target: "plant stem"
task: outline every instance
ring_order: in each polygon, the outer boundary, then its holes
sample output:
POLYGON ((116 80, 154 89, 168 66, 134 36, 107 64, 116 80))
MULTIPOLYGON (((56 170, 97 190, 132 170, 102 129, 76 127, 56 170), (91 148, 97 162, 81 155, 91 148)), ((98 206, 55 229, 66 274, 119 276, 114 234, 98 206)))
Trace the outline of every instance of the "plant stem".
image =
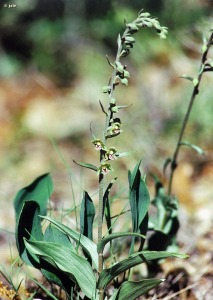
POLYGON ((205 71, 205 64, 209 50, 213 42, 213 32, 210 37, 206 46, 206 49, 202 56, 201 64, 199 74, 197 78, 197 82, 193 89, 192 93, 188 107, 186 114, 184 118, 176 147, 171 161, 171 171, 169 181, 168 191, 168 195, 171 195, 172 189, 172 185, 174 174, 174 172, 177 166, 177 162, 178 156, 180 149, 182 138, 184 134, 189 118, 195 99, 199 92, 199 87, 201 82, 202 76, 205 71))
MULTIPOLYGON (((110 108, 110 100, 114 97, 115 85, 116 71, 117 73, 115 66, 113 69, 112 76, 110 80, 110 89, 108 106, 108 110, 106 116, 105 125, 103 133, 103 141, 104 145, 106 145, 107 139, 107 132, 109 125, 110 127, 110 122, 113 117, 113 113, 110 108)), ((102 173, 100 173, 99 176, 99 197, 98 218, 98 243, 100 243, 102 239, 102 235, 103 211, 104 207, 103 206, 104 186, 104 177, 102 173)), ((102 272, 103 268, 103 252, 100 252, 98 258, 98 271, 99 275, 102 272)), ((120 61, 120 56, 122 49, 122 42, 118 47, 115 62, 116 63, 120 61)), ((104 292, 102 288, 100 291, 100 300, 104 300, 104 292)), ((102 150, 100 153, 100 162, 101 164, 104 159, 104 155, 102 150)), ((126 29, 124 32, 123 37, 128 33, 129 29, 126 29)))
MULTIPOLYGON (((123 64, 119 64, 121 56, 127 56, 130 52, 132 47, 135 40, 131 35, 137 32, 140 27, 154 27, 157 31, 161 38, 166 38, 167 31, 167 27, 161 27, 158 21, 154 18, 150 17, 150 13, 144 13, 140 11, 138 18, 133 21, 132 23, 126 24, 126 28, 121 38, 120 34, 117 41, 118 45, 117 52, 114 64, 109 63, 113 68, 112 76, 109 83, 107 87, 107 91, 109 96, 108 109, 106 113, 102 106, 102 109, 106 116, 105 125, 103 132, 103 137, 102 141, 106 149, 107 138, 115 136, 118 134, 113 135, 113 134, 108 135, 109 128, 113 122, 113 114, 118 111, 112 109, 112 103, 117 101, 114 99, 114 94, 116 86, 121 83, 127 85, 128 83, 129 71, 124 77, 125 65, 120 69, 117 67, 123 64), (120 77, 121 73, 123 75, 120 77)), ((104 193, 104 175, 100 168, 99 177, 99 196, 98 219, 98 244, 100 244, 102 237, 102 231, 103 217, 104 205, 103 201, 104 193)), ((99 276, 103 269, 103 252, 99 253, 98 270, 99 276)), ((105 161, 105 152, 102 148, 100 151, 100 165, 105 161)), ((104 293, 103 289, 100 289, 100 300, 103 300, 104 297, 104 293)))
MULTIPOLYGON (((103 206, 103 195, 104 185, 103 174, 100 173, 99 178, 99 197, 98 214, 98 242, 99 244, 102 239, 102 224, 103 206)), ((98 256, 98 271, 99 275, 102 271, 103 269, 103 252, 100 252, 98 256)), ((103 300, 104 298, 104 294, 103 289, 100 289, 100 300, 103 300)))

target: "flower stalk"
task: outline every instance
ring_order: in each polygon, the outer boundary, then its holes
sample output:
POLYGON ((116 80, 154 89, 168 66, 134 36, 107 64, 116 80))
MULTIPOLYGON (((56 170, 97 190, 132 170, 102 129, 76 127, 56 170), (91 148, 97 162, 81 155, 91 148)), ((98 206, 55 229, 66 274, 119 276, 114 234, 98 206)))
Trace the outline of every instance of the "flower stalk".
MULTIPOLYGON (((127 86, 130 73, 126 69, 127 67, 121 63, 121 58, 129 55, 135 41, 134 37, 131 36, 138 31, 140 27, 154 27, 161 38, 166 38, 167 28, 160 25, 156 18, 152 18, 149 13, 145 13, 141 11, 136 19, 131 23, 125 23, 126 27, 121 37, 119 34, 117 41, 118 47, 116 57, 114 63, 111 63, 107 57, 108 62, 113 69, 111 77, 108 86, 103 87, 103 93, 108 94, 108 108, 106 112, 101 102, 101 107, 106 117, 102 140, 96 139, 93 143, 95 146, 96 150, 100 150, 100 167, 98 168, 99 186, 99 195, 98 218, 98 244, 100 244, 102 237, 102 229, 104 205, 103 203, 104 191, 104 178, 107 173, 112 170, 111 165, 105 162, 116 159, 119 155, 114 147, 107 148, 106 144, 108 139, 119 135, 122 131, 122 124, 120 118, 114 118, 114 114, 120 112, 118 110, 127 106, 118 106, 115 96, 115 89, 120 84, 127 86)), ((99 266, 98 273, 100 274, 103 269, 103 253, 99 252, 99 266)), ((101 288, 100 293, 100 300, 104 300, 104 292, 101 288)), ((123 155, 120 155, 121 158, 123 155)))
POLYGON ((209 62, 207 57, 211 46, 213 45, 213 33, 211 33, 211 34, 208 41, 204 41, 204 43, 202 49, 202 56, 200 68, 199 72, 198 77, 193 79, 193 78, 187 76, 183 76, 183 77, 192 81, 194 86, 192 93, 186 113, 183 121, 179 136, 173 156, 171 160, 170 169, 170 174, 168 188, 168 195, 170 196, 172 192, 172 186, 174 174, 174 172, 177 166, 177 161, 180 149, 182 145, 182 140, 192 109, 195 99, 199 92, 199 89, 202 77, 204 72, 213 71, 213 67, 212 66, 209 62))

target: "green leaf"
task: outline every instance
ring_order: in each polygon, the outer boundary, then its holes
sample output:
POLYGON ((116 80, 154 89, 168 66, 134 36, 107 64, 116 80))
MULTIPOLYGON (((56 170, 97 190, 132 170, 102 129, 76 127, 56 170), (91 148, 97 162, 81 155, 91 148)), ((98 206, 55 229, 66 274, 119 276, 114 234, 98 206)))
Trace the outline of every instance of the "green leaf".
MULTIPOLYGON (((144 218, 139 227, 139 233, 146 238, 147 231, 148 229, 149 218, 148 211, 146 215, 144 218)), ((138 251, 142 251, 143 249, 143 247, 145 243, 146 239, 140 239, 140 245, 138 251)))
POLYGON ((171 164, 172 160, 171 158, 167 158, 164 163, 163 168, 163 173, 165 177, 165 174, 167 167, 171 164))
POLYGON ((136 176, 137 174, 142 160, 139 160, 139 161, 135 167, 132 174, 131 173, 129 170, 129 177, 130 175, 129 180, 129 185, 132 190, 133 186, 133 185, 136 179, 136 176))
POLYGON ((180 78, 186 79, 192 81, 193 81, 193 77, 192 77, 184 74, 179 77, 180 78))
MULTIPOLYGON (((129 196, 131 211, 132 216, 132 220, 133 232, 138 232, 140 227, 143 220, 147 214, 150 202, 150 198, 148 190, 146 185, 144 181, 141 176, 140 170, 139 169, 141 161, 141 159, 136 166, 132 174, 129 171, 129 196)), ((134 241, 135 239, 133 237, 131 246, 130 253, 133 253, 134 249, 134 241)))
POLYGON ((60 230, 55 226, 51 224, 49 224, 45 231, 44 237, 44 241, 47 242, 51 242, 59 244, 71 249, 71 251, 72 251, 76 252, 75 248, 70 241, 67 234, 66 234, 60 230))
POLYGON ((40 270, 45 278, 51 283, 58 285, 59 287, 65 291, 69 299, 70 292, 72 288, 76 285, 76 280, 67 275, 67 273, 61 270, 56 266, 58 265, 51 264, 51 262, 49 259, 40 257, 40 262, 41 268, 40 270))
POLYGON ((40 208, 40 212, 42 215, 46 215, 47 207, 47 202, 51 195, 53 191, 53 185, 52 180, 49 174, 44 174, 36 179, 29 185, 20 190, 17 194, 14 200, 14 206, 16 214, 16 220, 18 219, 24 203, 27 200, 32 200, 38 203, 38 204, 40 208))
POLYGON ((114 183, 117 179, 117 177, 115 177, 109 184, 106 189, 104 193, 103 200, 103 215, 105 212, 105 216, 108 230, 109 230, 109 233, 111 233, 111 215, 110 211, 109 196, 111 189, 114 183))
POLYGON ((25 201, 25 202, 21 211, 19 214, 19 217, 16 223, 16 232, 15 232, 17 248, 20 256, 25 263, 36 268, 38 268, 38 261, 35 256, 31 255, 30 255, 25 246, 24 240, 25 238, 29 240, 43 240, 43 237, 41 225, 41 220, 39 216, 40 210, 39 204, 37 202, 33 201, 25 201))
MULTIPOLYGON (((107 112, 105 110, 103 105, 101 101, 99 99, 99 103, 101 107, 102 111, 106 116, 107 114, 107 112)), ((94 135, 93 134, 93 139, 95 139, 94 135)))
MULTIPOLYGON (((40 258, 41 266, 42 266, 41 271, 45 278, 46 277, 49 282, 56 284, 63 289, 69 294, 70 293, 70 289, 74 284, 74 283, 71 279, 67 277, 66 273, 62 272, 61 271, 50 264, 41 259, 40 258)), ((67 248, 74 252, 76 252, 75 248, 74 247, 70 241, 67 235, 65 234, 60 230, 56 227, 51 224, 50 223, 46 230, 44 236, 44 241, 47 242, 52 242, 57 244, 62 245, 67 248)))
POLYGON ((81 233, 85 236, 92 240, 93 240, 93 222, 95 214, 95 208, 92 200, 89 195, 85 190, 83 196, 83 197, 81 205, 80 216, 80 223, 81 233))
POLYGON ((197 153, 201 155, 205 155, 205 153, 200 147, 190 143, 191 142, 184 141, 182 142, 180 142, 179 145, 182 146, 187 146, 191 148, 197 152, 197 153))
POLYGON ((80 162, 76 162, 78 161, 73 160, 73 162, 81 166, 92 170, 96 171, 99 169, 97 167, 91 164, 80 162))
POLYGON ((26 251, 26 248, 23 239, 26 238, 28 239, 43 240, 43 236, 41 228, 41 220, 38 215, 40 214, 46 215, 47 209, 47 203, 52 193, 53 189, 53 185, 52 180, 49 174, 44 174, 36 179, 29 185, 19 191, 16 196, 14 200, 14 205, 16 216, 16 242, 20 257, 22 258, 24 262, 38 268, 36 259, 26 251))
POLYGON ((114 239, 127 236, 136 236, 141 238, 143 239, 147 238, 145 236, 138 233, 130 232, 119 232, 117 233, 113 233, 102 239, 100 243, 98 245, 97 249, 98 253, 99 253, 103 251, 106 244, 114 239))
POLYGON ((153 288, 165 280, 162 279, 145 279, 137 282, 129 281, 123 282, 121 286, 117 292, 116 290, 116 295, 110 298, 110 300, 134 300, 153 288))
POLYGON ((91 258, 93 262, 94 266, 97 271, 98 267, 98 257, 97 248, 96 244, 91 241, 91 240, 80 233, 72 229, 53 219, 49 217, 43 217, 42 215, 42 219, 43 218, 54 224, 55 226, 61 230, 70 237, 78 244, 83 248, 83 250, 87 252, 87 253, 91 258))
MULTIPOLYGON (((178 215, 178 205, 179 205, 178 201, 175 197, 166 195, 162 184, 156 176, 154 177, 155 181, 156 195, 152 202, 152 206, 153 204, 157 209, 157 215, 153 217, 153 223, 155 224, 154 228, 155 230, 153 234, 155 237, 155 234, 157 230, 162 232, 169 236, 165 239, 168 241, 170 240, 172 242, 176 238, 176 234, 179 227, 179 222, 177 217, 178 215)), ((166 247, 162 248, 159 249, 158 246, 162 247, 164 244, 168 246, 169 244, 168 242, 164 243, 162 239, 162 245, 158 245, 158 241, 154 242, 154 238, 153 240, 153 246, 157 247, 155 248, 148 248, 151 250, 166 250, 166 247)))
POLYGON ((115 277, 133 267, 140 264, 148 261, 148 262, 153 260, 166 258, 171 257, 175 257, 184 258, 188 257, 187 255, 183 254, 161 251, 142 251, 130 256, 129 258, 125 259, 122 261, 117 263, 110 268, 104 269, 101 273, 99 277, 98 286, 98 288, 105 288, 115 277))
POLYGON ((166 219, 167 211, 167 204, 169 200, 169 198, 166 194, 165 196, 165 191, 163 186, 161 182, 157 176, 154 176, 155 182, 155 190, 156 194, 151 204, 157 208, 157 212, 156 216, 153 217, 153 222, 155 225, 155 230, 163 230, 166 219))
POLYGON ((131 104, 129 105, 119 105, 117 106, 119 110, 120 109, 127 108, 133 105, 131 104))
POLYGON ((116 156, 120 158, 123 157, 125 157, 129 155, 129 152, 120 152, 116 153, 116 156))
POLYGON ((85 258, 84 258, 72 251, 68 248, 62 245, 49 242, 39 242, 25 241, 26 246, 28 250, 35 255, 36 255, 54 266, 57 266, 57 268, 64 272, 66 272, 70 279, 74 278, 84 294, 91 299, 94 295, 96 290, 96 281, 95 276, 91 267, 85 258))

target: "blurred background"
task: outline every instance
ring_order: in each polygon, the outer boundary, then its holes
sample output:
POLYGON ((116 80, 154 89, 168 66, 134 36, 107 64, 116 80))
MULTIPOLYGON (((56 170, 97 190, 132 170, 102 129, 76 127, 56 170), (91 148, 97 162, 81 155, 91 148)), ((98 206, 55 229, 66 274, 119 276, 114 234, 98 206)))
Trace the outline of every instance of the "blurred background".
MULTIPOLYGON (((132 169, 139 158, 143 158, 142 167, 145 174, 155 173, 162 178, 162 169, 165 159, 171 156, 177 141, 180 128, 192 91, 192 83, 178 77, 184 74, 196 76, 200 66, 202 33, 208 38, 213 27, 213 0, 130 0, 33 0, 29 1, 11 0, 2 0, 0 4, 0 202, 0 228, 14 232, 13 199, 17 191, 43 173, 50 172, 54 179, 55 191, 52 201, 56 207, 73 207, 73 194, 77 203, 80 202, 84 188, 97 200, 97 176, 90 171, 82 170, 73 163, 73 159, 96 164, 99 158, 91 143, 90 125, 96 136, 101 136, 104 124, 104 116, 100 108, 99 100, 106 106, 108 100, 102 92, 102 86, 107 85, 112 71, 106 60, 106 54, 113 62, 116 52, 116 42, 118 34, 124 30, 124 18, 128 23, 135 19, 142 8, 158 18, 161 24, 169 28, 168 40, 160 40, 154 29, 142 29, 136 36, 136 43, 131 55, 124 60, 131 75, 129 87, 118 87, 117 92, 119 103, 132 106, 120 112, 124 133, 111 142, 121 151, 129 151, 131 155, 112 164, 115 172, 119 169, 120 180, 117 186, 121 191, 127 184, 127 170, 132 169)), ((212 215, 213 141, 212 137, 213 121, 212 90, 213 74, 205 73, 184 139, 201 147, 207 153, 203 157, 187 148, 182 148, 172 190, 179 196, 183 219, 182 224, 186 224, 181 237, 186 246, 191 249, 197 247, 201 236, 206 240, 199 246, 202 253, 206 253, 212 233, 212 215), (193 231, 193 237, 189 244, 188 237, 193 231)), ((154 192, 152 178, 147 177, 152 197, 154 192)), ((3 230, 0 232, 2 241, 8 241, 3 230)))

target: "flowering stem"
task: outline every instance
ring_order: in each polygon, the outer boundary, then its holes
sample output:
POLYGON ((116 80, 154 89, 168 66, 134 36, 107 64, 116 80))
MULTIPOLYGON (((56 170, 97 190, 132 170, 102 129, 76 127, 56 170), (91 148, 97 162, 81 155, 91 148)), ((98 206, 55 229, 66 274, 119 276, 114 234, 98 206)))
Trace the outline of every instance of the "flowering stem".
MULTIPOLYGON (((105 125, 103 135, 103 144, 106 145, 107 139, 107 134, 108 128, 110 125, 110 121, 113 117, 113 113, 110 108, 110 101, 113 97, 114 96, 115 86, 116 72, 117 72, 116 68, 113 68, 112 76, 110 82, 110 91, 109 96, 108 111, 106 115, 105 125)), ((103 218, 102 220, 104 206, 103 208, 104 183, 104 177, 102 173, 100 171, 99 178, 99 197, 98 218, 98 243, 100 243, 102 239, 102 228, 103 218)), ((98 271, 99 275, 102 272, 103 268, 103 254, 102 250, 99 254, 98 259, 98 271)), ((122 44, 121 42, 119 46, 118 44, 118 48, 116 57, 115 64, 119 62, 120 62, 120 57, 122 49, 122 44)), ((102 150, 101 149, 100 156, 100 162, 101 164, 104 159, 104 154, 102 150)), ((100 291, 100 300, 104 300, 104 293, 102 288, 100 291)), ((128 33, 129 29, 127 28, 124 33, 123 36, 124 36, 128 33)))
POLYGON ((176 147, 172 158, 170 167, 171 171, 169 181, 168 191, 168 195, 171 195, 172 189, 172 185, 174 174, 174 172, 177 166, 177 162, 178 156, 180 150, 182 138, 184 134, 189 118, 195 99, 199 92, 199 88, 203 74, 206 70, 207 72, 209 68, 205 69, 205 65, 207 58, 208 53, 210 48, 213 43, 213 33, 212 33, 206 45, 205 51, 203 52, 200 69, 199 74, 195 83, 194 86, 191 97, 186 114, 184 118, 176 147))
MULTIPOLYGON (((107 131, 110 124, 110 120, 112 119, 113 115, 112 111, 110 109, 110 100, 113 98, 115 87, 114 83, 116 75, 116 70, 114 67, 112 74, 112 76, 110 82, 110 91, 109 98, 108 111, 106 115, 106 119, 105 124, 103 135, 103 143, 105 146, 107 139, 107 131)), ((98 222, 98 243, 100 243, 102 238, 102 225, 103 205, 103 201, 104 181, 104 177, 102 173, 100 173, 99 176, 99 201, 98 222)), ((99 274, 103 269, 103 255, 104 254, 100 253, 99 258, 99 274)), ((120 54, 122 50, 122 43, 118 48, 115 62, 121 61, 120 60, 120 54)), ((101 150, 100 157, 100 162, 102 162, 104 158, 104 154, 101 150)), ((126 28, 125 33, 127 30, 126 28)))
MULTIPOLYGON (((114 147, 111 147, 111 154, 109 151, 109 156, 110 157, 106 158, 106 142, 109 137, 113 137, 117 135, 123 131, 119 129, 121 126, 120 119, 118 118, 113 119, 114 113, 118 112, 119 108, 116 104, 116 99, 114 98, 114 94, 116 86, 120 83, 128 86, 128 81, 129 73, 126 69, 126 66, 123 66, 120 62, 120 58, 128 55, 133 47, 135 40, 131 35, 137 32, 139 27, 154 27, 161 38, 166 38, 167 31, 167 27, 161 27, 158 21, 154 18, 150 17, 150 13, 143 13, 142 10, 139 14, 138 18, 131 23, 126 24, 126 28, 122 36, 123 37, 118 36, 118 47, 116 56, 114 64, 112 64, 108 61, 113 68, 112 75, 109 85, 103 91, 108 93, 108 109, 106 113, 102 106, 102 109, 106 116, 105 124, 103 132, 103 136, 102 140, 97 140, 99 144, 96 144, 97 148, 100 147, 100 155, 99 182, 99 196, 98 219, 98 244, 100 244, 102 237, 103 212, 104 208, 103 200, 104 194, 104 176, 111 168, 110 164, 106 164, 105 161, 109 159, 114 159, 114 147), (104 148, 103 150, 102 145, 104 148)), ((98 275, 103 271, 103 252, 100 251, 98 261, 98 275)), ((103 289, 100 289, 100 300, 104 300, 104 293, 103 289)))
MULTIPOLYGON (((115 89, 115 84, 114 84, 116 76, 116 70, 114 67, 112 74, 112 76, 110 82, 110 92, 109 97, 108 112, 106 116, 106 120, 105 125, 103 139, 104 144, 106 144, 107 136, 107 130, 110 124, 110 121, 113 116, 113 114, 111 110, 110 109, 110 100, 113 98, 115 89)), ((122 49, 122 42, 118 47, 115 63, 115 64, 119 62, 120 62, 120 56, 122 49)), ((128 29, 126 29, 123 35, 124 37, 128 30, 128 29)))

